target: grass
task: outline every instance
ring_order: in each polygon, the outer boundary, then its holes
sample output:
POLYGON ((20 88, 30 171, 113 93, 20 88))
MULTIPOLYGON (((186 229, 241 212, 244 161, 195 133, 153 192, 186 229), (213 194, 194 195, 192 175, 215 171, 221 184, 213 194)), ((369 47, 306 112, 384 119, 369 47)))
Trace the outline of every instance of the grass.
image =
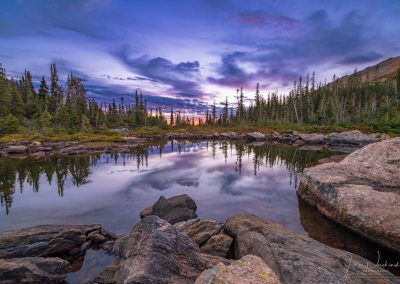
MULTIPOLYGON (((266 127, 250 125, 239 125, 234 127, 208 126, 192 126, 178 127, 174 126, 152 127, 142 127, 130 130, 128 136, 144 137, 152 135, 164 135, 170 133, 180 133, 203 134, 230 132, 235 132, 240 134, 245 133, 252 132, 271 133, 276 131, 282 133, 293 131, 297 131, 301 133, 325 133, 339 132, 357 129, 364 133, 374 133, 373 128, 364 126, 355 125, 351 126, 328 126, 308 125, 286 124, 277 124, 266 127)), ((92 142, 124 142, 123 134, 105 130, 101 130, 88 132, 81 132, 70 134, 59 130, 49 129, 46 134, 41 134, 30 130, 26 128, 20 128, 19 133, 6 135, 0 138, 0 143, 5 143, 23 141, 57 142, 68 141, 74 141, 87 143, 92 142)), ((394 133, 387 133, 392 136, 399 136, 394 133)))

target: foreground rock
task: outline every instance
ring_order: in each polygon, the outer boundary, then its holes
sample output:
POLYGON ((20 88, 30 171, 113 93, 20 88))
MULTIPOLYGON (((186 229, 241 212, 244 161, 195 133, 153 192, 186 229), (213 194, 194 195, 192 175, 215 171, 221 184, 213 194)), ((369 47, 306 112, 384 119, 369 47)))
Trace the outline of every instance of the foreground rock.
POLYGON ((174 226, 193 240, 196 244, 200 246, 200 249, 203 253, 220 257, 225 258, 231 258, 231 246, 233 241, 231 237, 223 233, 222 229, 223 225, 222 223, 210 220, 203 220, 197 219, 176 223, 174 226))
POLYGON ((59 258, 49 257, 51 258, 33 257, 28 257, 24 258, 0 259, 0 283, 21 283, 40 284, 61 283, 65 283, 64 280, 66 274, 69 270, 69 263, 66 261, 59 258))
POLYGON ((118 260, 95 280, 96 283, 122 283, 126 284, 131 283, 192 283, 200 274, 204 270, 208 268, 206 261, 203 258, 197 245, 188 237, 166 221, 161 219, 156 216, 150 216, 143 219, 135 225, 130 234, 126 239, 121 246, 118 260))
POLYGON ((195 284, 213 284, 218 283, 231 284, 235 284, 239 283, 244 284, 258 283, 273 284, 277 284, 281 283, 276 275, 259 257, 251 255, 247 255, 227 266, 222 263, 217 264, 214 268, 203 271, 201 275, 196 279, 195 284))
POLYGON ((301 179, 298 195, 324 215, 368 239, 399 252, 400 246, 400 138, 396 138, 369 145, 351 154, 339 163, 326 163, 313 168, 306 169, 301 179))
POLYGON ((185 194, 176 196, 167 199, 162 195, 157 202, 151 207, 145 209, 140 213, 140 217, 143 218, 147 216, 155 215, 167 221, 172 224, 179 222, 197 218, 196 209, 197 211, 197 206, 193 199, 185 194))
POLYGON ((105 230, 99 225, 74 225, 70 226, 54 225, 48 225, 46 226, 40 226, 19 230, 13 230, 0 232, 0 257, 5 259, 27 257, 48 257, 57 256, 72 261, 85 253, 86 249, 95 245, 100 245, 107 241, 115 239, 115 236, 105 230))
POLYGON ((249 254, 259 256, 271 268, 283 283, 397 283, 398 279, 386 270, 378 268, 374 264, 363 258, 354 254, 337 249, 332 248, 318 242, 305 235, 297 233, 287 229, 280 225, 266 221, 256 216, 250 215, 236 215, 229 218, 225 224, 224 228, 229 235, 233 237, 235 250, 235 258, 240 258, 249 254))

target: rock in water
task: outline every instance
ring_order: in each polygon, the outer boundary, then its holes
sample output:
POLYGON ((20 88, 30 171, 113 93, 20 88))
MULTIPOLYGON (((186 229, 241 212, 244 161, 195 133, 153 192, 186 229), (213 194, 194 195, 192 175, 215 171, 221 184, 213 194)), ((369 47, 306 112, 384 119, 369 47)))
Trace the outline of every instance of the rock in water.
POLYGON ((235 257, 240 258, 249 254, 259 256, 271 268, 283 283, 361 283, 398 283, 398 278, 382 268, 377 267, 371 262, 357 255, 341 250, 332 248, 316 241, 305 235, 297 233, 285 228, 281 225, 272 223, 253 215, 238 215, 231 216, 224 225, 225 232, 234 239, 235 257))
POLYGON ((0 258, 36 257, 45 257, 58 256, 66 259, 71 260, 85 253, 86 248, 90 246, 92 242, 90 237, 97 236, 96 241, 99 241, 99 234, 104 237, 103 241, 115 239, 114 236, 102 229, 100 225, 44 225, 18 230, 13 230, 0 232, 0 258))
POLYGON ((69 270, 69 263, 66 261, 59 258, 49 257, 50 258, 34 257, 25 257, 27 258, 22 258, 0 259, 0 283, 18 283, 41 284, 64 283, 64 279, 69 270))
POLYGON ((111 265, 114 266, 98 277, 102 282, 98 281, 98 283, 122 283, 126 284, 133 283, 192 283, 200 274, 203 270, 207 269, 207 263, 202 257, 198 246, 188 237, 180 232, 168 222, 155 216, 150 216, 143 219, 135 225, 130 234, 124 241, 123 247, 120 249, 118 262, 111 265), (104 279, 107 275, 108 279, 104 279))
POLYGON ((353 130, 355 131, 347 131, 339 133, 332 133, 328 136, 329 144, 332 145, 344 145, 348 144, 356 146, 361 146, 378 141, 377 139, 374 139, 364 134, 357 130, 353 130))
POLYGON ((248 133, 246 136, 247 140, 252 141, 266 141, 266 137, 265 134, 258 132, 251 132, 253 133, 248 133))
POLYGON ((300 134, 300 139, 308 144, 323 144, 325 141, 325 135, 321 134, 300 134))
POLYGON ((400 248, 400 138, 396 138, 369 145, 352 153, 339 163, 328 163, 304 170, 301 180, 298 195, 324 215, 368 239, 399 252, 400 248))
POLYGON ((194 200, 185 194, 176 196, 167 199, 162 195, 157 202, 151 208, 147 208, 143 210, 140 214, 141 218, 152 215, 155 215, 167 221, 172 224, 179 222, 197 218, 196 209, 197 211, 197 206, 194 200))
POLYGON ((196 279, 195 284, 213 284, 217 283, 230 284, 238 284, 236 283, 245 284, 277 284, 281 283, 275 273, 265 264, 261 258, 253 255, 247 255, 227 266, 222 263, 218 263, 214 268, 203 271, 201 275, 196 279))

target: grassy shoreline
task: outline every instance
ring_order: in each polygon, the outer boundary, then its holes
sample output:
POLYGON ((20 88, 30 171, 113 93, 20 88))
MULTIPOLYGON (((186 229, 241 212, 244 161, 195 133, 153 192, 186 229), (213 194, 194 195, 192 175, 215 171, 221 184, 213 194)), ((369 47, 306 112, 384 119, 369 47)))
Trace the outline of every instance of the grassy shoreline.
MULTIPOLYGON (((301 133, 322 133, 326 134, 334 132, 339 132, 353 130, 359 130, 364 133, 368 134, 374 132, 371 127, 362 127, 358 126, 352 127, 328 127, 304 125, 278 125, 274 127, 240 126, 236 127, 222 127, 200 126, 192 126, 178 127, 174 126, 156 127, 143 127, 130 130, 126 136, 144 137, 157 135, 160 136, 172 133, 177 134, 182 134, 186 133, 195 134, 205 134, 233 132, 240 134, 254 132, 269 133, 276 132, 283 133, 293 131, 297 131, 301 133)), ((109 130, 82 132, 71 134, 64 132, 51 130, 46 134, 42 134, 32 131, 24 131, 21 133, 10 134, 0 137, 0 143, 20 142, 25 141, 56 142, 72 141, 83 142, 124 142, 124 134, 109 130)), ((390 136, 395 136, 389 133, 390 136)))

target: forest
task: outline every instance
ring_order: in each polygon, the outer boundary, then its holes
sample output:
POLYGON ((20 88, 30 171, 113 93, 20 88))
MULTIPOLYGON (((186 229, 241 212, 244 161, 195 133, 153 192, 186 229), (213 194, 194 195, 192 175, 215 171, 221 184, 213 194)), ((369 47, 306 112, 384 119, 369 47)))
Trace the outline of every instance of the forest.
POLYGON ((149 108, 146 100, 141 93, 135 91, 133 104, 124 103, 123 97, 120 102, 98 103, 94 98, 88 98, 83 79, 69 73, 65 86, 59 80, 56 64, 50 66, 50 79, 48 84, 43 75, 38 89, 35 89, 31 73, 27 70, 19 80, 9 79, 4 68, 0 66, 0 135, 17 133, 24 129, 42 134, 55 133, 75 133, 79 132, 92 133, 93 131, 120 128, 134 129, 142 127, 156 127, 169 130, 180 127, 197 126, 205 128, 220 127, 244 127, 255 126, 268 129, 288 125, 294 128, 300 125, 337 126, 348 128, 372 127, 374 131, 400 135, 400 68, 394 76, 385 80, 363 83, 358 73, 342 78, 333 77, 330 83, 315 83, 315 72, 294 82, 292 90, 287 94, 270 93, 262 96, 258 82, 255 88, 255 92, 250 101, 241 88, 236 90, 236 102, 229 102, 227 97, 225 102, 211 105, 202 118, 180 114, 181 110, 166 106, 154 108, 149 108))

